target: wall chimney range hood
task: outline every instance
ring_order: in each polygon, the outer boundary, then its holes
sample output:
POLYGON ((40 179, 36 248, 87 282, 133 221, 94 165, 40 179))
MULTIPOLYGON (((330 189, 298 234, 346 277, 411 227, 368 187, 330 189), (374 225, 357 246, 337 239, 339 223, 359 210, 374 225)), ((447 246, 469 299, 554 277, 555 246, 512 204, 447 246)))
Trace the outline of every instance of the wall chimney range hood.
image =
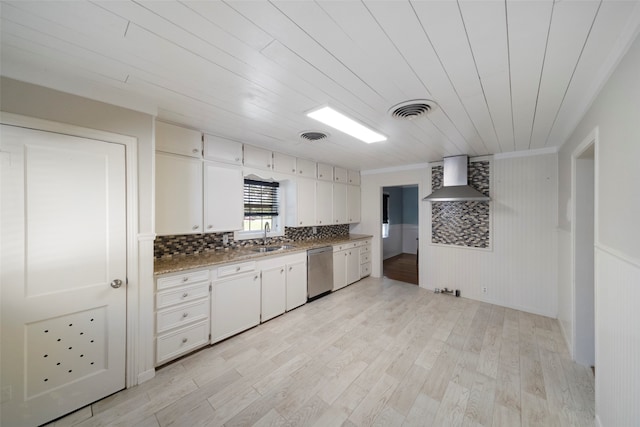
POLYGON ((443 175, 443 187, 434 191, 423 199, 424 201, 435 202, 458 201, 489 201, 490 198, 468 185, 468 155, 460 155, 444 158, 443 175))

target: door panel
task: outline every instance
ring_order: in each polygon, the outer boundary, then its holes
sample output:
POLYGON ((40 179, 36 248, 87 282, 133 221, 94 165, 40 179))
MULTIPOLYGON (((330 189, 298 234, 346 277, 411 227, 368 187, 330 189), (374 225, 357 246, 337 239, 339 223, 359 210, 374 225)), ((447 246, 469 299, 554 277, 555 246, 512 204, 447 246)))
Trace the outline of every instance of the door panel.
POLYGON ((1 125, 0 149, 3 153, 1 191, 2 346, 1 351, 2 425, 25 426, 37 425, 65 414, 125 387, 126 291, 126 216, 125 149, 123 145, 40 131, 1 125), (116 279, 122 280, 122 286, 115 288, 109 284, 116 279))

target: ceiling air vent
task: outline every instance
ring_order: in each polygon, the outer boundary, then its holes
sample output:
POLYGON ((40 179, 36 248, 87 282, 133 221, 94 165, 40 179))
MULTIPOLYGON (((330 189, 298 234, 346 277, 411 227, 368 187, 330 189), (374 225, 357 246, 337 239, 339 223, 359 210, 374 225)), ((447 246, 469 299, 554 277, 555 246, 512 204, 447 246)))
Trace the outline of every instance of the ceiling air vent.
POLYGON ((310 141, 314 142, 318 141, 322 141, 328 138, 329 135, 326 133, 314 131, 308 131, 300 133, 300 138, 306 141, 310 141))
POLYGON ((412 120, 426 115, 436 107, 436 105, 434 101, 423 99, 419 99, 417 100, 412 100, 400 103, 390 108, 388 113, 394 118, 402 120, 412 120))

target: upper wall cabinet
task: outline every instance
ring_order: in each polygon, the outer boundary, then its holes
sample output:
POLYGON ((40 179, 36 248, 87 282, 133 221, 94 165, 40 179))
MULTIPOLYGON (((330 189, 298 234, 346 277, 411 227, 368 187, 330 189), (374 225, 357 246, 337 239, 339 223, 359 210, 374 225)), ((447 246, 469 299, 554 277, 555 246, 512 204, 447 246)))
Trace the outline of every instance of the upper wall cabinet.
POLYGON ((267 150, 249 145, 244 145, 244 166, 254 168, 271 170, 273 162, 272 151, 267 150))
POLYGON ((338 167, 334 167, 334 181, 340 183, 347 183, 347 170, 343 168, 338 167))
POLYGON ((273 170, 280 173, 291 174, 296 174, 296 158, 292 156, 277 152, 273 152, 273 170))
POLYGON ((319 180, 328 181, 333 181, 333 167, 330 165, 325 164, 321 163, 317 163, 317 177, 319 180))
POLYGON ((316 179, 316 163, 310 160, 298 158, 297 161, 297 176, 302 177, 316 179))
POLYGON ((198 131, 177 126, 158 121, 156 121, 156 135, 155 139, 157 151, 172 153, 191 157, 202 158, 202 133, 198 131))
POLYGON ((242 165, 242 144, 239 142, 230 140, 215 136, 204 134, 204 155, 205 159, 238 165, 242 165))
POLYGON ((348 170, 347 175, 348 180, 348 184, 355 185, 360 185, 361 182, 360 177, 360 173, 361 172, 357 171, 348 170))
POLYGON ((204 162, 204 232, 223 232, 242 229, 243 225, 244 212, 243 197, 243 176, 241 168, 212 162, 204 162))
POLYGON ((202 160, 162 153, 156 153, 156 194, 155 201, 156 223, 156 233, 161 236, 168 235, 201 233, 203 229, 203 169, 202 160))

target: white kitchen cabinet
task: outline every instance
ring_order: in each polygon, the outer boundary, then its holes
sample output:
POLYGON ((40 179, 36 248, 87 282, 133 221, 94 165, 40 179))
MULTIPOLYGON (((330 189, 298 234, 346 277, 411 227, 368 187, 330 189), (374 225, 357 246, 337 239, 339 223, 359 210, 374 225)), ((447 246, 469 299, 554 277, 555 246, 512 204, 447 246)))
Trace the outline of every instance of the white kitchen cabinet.
POLYGON ((211 299, 211 342, 215 343, 259 324, 261 308, 261 286, 260 275, 258 271, 242 272, 247 270, 241 265, 234 265, 214 270, 214 276, 224 276, 213 281, 211 299), (238 274, 224 275, 221 271, 227 271, 231 272, 238 271, 238 274))
POLYGON ((360 253, 358 248, 360 244, 359 242, 352 242, 339 245, 333 247, 334 281, 334 291, 342 288, 359 280, 360 278, 360 253))
POLYGON ((333 181, 333 166, 327 164, 319 163, 317 165, 317 178, 318 180, 327 181, 333 181))
POLYGON ((333 183, 333 224, 345 224, 349 222, 347 219, 347 185, 339 183, 333 183))
POLYGON ((286 225, 292 227, 299 227, 316 225, 316 179, 298 178, 290 182, 286 187, 286 225))
POLYGON ((156 156, 156 194, 155 201, 156 223, 156 235, 172 235, 201 233, 203 229, 203 183, 202 160, 158 152, 156 156))
POLYGON ((361 218, 361 203, 360 186, 347 185, 347 207, 348 223, 356 223, 360 222, 361 218))
POLYGON ((273 152, 273 170, 280 173, 289 174, 296 174, 296 157, 277 152, 273 152))
POLYGON ((211 135, 204 134, 204 158, 207 160, 212 160, 241 166, 243 158, 242 143, 211 135))
POLYGON ((347 176, 348 184, 353 185, 357 185, 359 186, 361 182, 360 176, 360 172, 358 171, 348 170, 347 172, 347 176))
POLYGON ((258 168, 256 169, 270 170, 272 169, 273 159, 272 151, 245 144, 244 147, 244 161, 243 163, 245 167, 258 168))
POLYGON ((371 275, 371 240, 367 240, 362 242, 359 248, 360 258, 360 278, 362 278, 371 275))
POLYGON ((210 317, 210 286, 208 270, 197 270, 161 276, 156 280, 156 291, 155 296, 156 304, 155 335, 156 349, 155 366, 160 365, 205 345, 209 343, 210 317))
POLYGON ((316 181, 316 224, 321 226, 333 224, 332 218, 333 216, 333 185, 331 182, 321 181, 316 181))
POLYGON ((156 121, 155 138, 156 150, 159 151, 187 156, 198 158, 202 158, 202 133, 197 131, 158 121, 156 121))
POLYGON ((340 183, 347 183, 348 178, 347 175, 347 170, 343 168, 338 167, 334 167, 334 181, 340 183))
POLYGON ((296 161, 297 167, 297 176, 305 178, 309 178, 314 179, 316 178, 316 163, 310 160, 299 158, 298 157, 296 161))
POLYGON ((261 273, 262 280, 261 285, 262 292, 261 297, 261 322, 264 322, 277 316, 284 313, 286 309, 286 265, 281 265, 262 270, 261 273))
POLYGON ((287 272, 286 273, 286 311, 289 311, 306 303, 307 299, 307 275, 306 252, 290 257, 290 260, 286 265, 287 272))
POLYGON ((221 164, 213 162, 204 162, 204 232, 223 232, 243 229, 244 208, 243 203, 243 176, 241 168, 234 166, 221 164))

